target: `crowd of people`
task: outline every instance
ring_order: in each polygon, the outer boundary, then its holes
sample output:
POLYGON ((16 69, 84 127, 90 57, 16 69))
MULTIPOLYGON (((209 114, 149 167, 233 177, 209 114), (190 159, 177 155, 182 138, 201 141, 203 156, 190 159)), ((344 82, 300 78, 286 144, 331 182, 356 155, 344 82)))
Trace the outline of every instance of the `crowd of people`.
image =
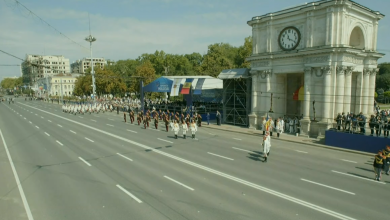
POLYGON ((282 133, 287 132, 293 134, 294 134, 300 133, 300 118, 296 117, 291 117, 283 116, 285 117, 280 117, 275 120, 274 121, 272 117, 267 118, 263 117, 262 120, 262 127, 263 135, 266 135, 266 131, 269 131, 271 137, 274 131, 275 132, 276 132, 279 138, 282 133))

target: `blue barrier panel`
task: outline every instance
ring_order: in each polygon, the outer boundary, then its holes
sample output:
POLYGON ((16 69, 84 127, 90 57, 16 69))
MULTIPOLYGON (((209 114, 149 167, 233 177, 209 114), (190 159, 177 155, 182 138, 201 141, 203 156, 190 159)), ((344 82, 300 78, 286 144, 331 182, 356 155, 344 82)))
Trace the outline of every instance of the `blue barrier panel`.
POLYGON ((372 153, 376 153, 380 150, 386 148, 386 145, 390 145, 390 139, 381 137, 369 136, 365 135, 353 134, 328 130, 325 133, 325 145, 360 151, 372 153))

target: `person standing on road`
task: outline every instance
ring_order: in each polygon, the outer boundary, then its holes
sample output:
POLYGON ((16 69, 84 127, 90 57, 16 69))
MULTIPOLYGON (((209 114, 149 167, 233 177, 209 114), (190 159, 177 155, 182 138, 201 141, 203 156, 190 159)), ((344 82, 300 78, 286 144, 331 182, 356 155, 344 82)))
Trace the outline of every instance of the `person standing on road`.
POLYGON ((267 131, 265 136, 263 136, 263 141, 262 146, 263 144, 263 149, 264 161, 262 162, 267 162, 269 154, 270 154, 270 149, 271 145, 269 131, 267 131))
POLYGON ((186 132, 188 131, 188 127, 186 123, 183 121, 182 123, 183 137, 185 140, 186 138, 186 132))
POLYGON ((277 137, 279 138, 281 133, 283 132, 283 124, 281 120, 279 119, 281 118, 277 119, 276 124, 277 137))
POLYGON ((386 149, 383 150, 383 154, 386 158, 386 160, 384 162, 384 171, 386 175, 389 175, 390 167, 390 146, 388 145, 387 144, 386 149))
POLYGON ((375 174, 375 180, 380 181, 381 177, 381 173, 383 168, 386 157, 384 155, 383 157, 382 151, 379 151, 377 155, 375 155, 374 160, 373 166, 375 174))
POLYGON ((207 119, 207 123, 209 126, 210 118, 210 114, 208 112, 206 117, 207 119))
POLYGON ((175 137, 176 140, 178 135, 179 129, 180 129, 178 124, 176 120, 174 120, 173 126, 172 130, 173 129, 175 137))
POLYGON ((165 115, 164 119, 166 128, 166 132, 168 132, 168 127, 170 122, 169 121, 169 116, 167 115, 165 115))
POLYGON ((154 120, 155 128, 158 129, 158 121, 159 123, 158 118, 158 114, 156 114, 154 120))
POLYGON ((195 139, 195 134, 197 130, 197 125, 196 127, 195 121, 192 121, 191 126, 190 124, 190 128, 192 135, 192 139, 195 139))

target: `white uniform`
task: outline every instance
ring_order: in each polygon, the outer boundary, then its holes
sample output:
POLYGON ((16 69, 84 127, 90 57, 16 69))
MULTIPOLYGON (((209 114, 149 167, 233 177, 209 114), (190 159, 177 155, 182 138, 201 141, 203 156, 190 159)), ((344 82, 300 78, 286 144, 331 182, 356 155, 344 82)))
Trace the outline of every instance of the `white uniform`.
POLYGON ((279 121, 276 126, 276 129, 277 133, 282 133, 283 131, 283 125, 282 121, 279 121))
POLYGON ((197 130, 197 127, 195 123, 194 123, 190 125, 190 129, 192 134, 192 138, 195 138, 195 134, 197 130))
POLYGON ((183 136, 185 136, 187 131, 188 131, 188 127, 186 123, 184 123, 182 124, 183 136))
POLYGON ((263 152, 265 157, 267 157, 267 155, 270 151, 271 143, 271 139, 269 135, 267 135, 266 138, 266 140, 263 140, 263 152))
POLYGON ((178 124, 176 123, 174 123, 173 126, 173 130, 175 135, 178 135, 179 129, 180 129, 178 124))

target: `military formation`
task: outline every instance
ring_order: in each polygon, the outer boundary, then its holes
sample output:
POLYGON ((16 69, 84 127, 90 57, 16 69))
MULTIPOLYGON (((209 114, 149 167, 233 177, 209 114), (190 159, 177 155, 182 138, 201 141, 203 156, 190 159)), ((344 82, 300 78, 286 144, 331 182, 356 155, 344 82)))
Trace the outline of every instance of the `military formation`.
MULTIPOLYGON (((136 118, 138 125, 143 125, 145 129, 149 127, 150 123, 154 122, 155 129, 158 129, 158 125, 160 121, 164 123, 166 132, 168 132, 170 128, 174 133, 176 140, 179 134, 180 130, 182 130, 182 134, 184 139, 186 139, 186 135, 189 130, 192 135, 192 139, 195 139, 195 135, 198 127, 201 127, 202 119, 201 115, 195 113, 192 118, 189 114, 185 115, 178 112, 174 113, 169 111, 170 110, 164 111, 149 110, 144 113, 141 111, 136 114, 136 118)), ((130 122, 134 124, 135 118, 134 119, 135 114, 134 111, 130 109, 129 112, 130 122)), ((126 112, 124 112, 124 119, 126 123, 126 112)))

